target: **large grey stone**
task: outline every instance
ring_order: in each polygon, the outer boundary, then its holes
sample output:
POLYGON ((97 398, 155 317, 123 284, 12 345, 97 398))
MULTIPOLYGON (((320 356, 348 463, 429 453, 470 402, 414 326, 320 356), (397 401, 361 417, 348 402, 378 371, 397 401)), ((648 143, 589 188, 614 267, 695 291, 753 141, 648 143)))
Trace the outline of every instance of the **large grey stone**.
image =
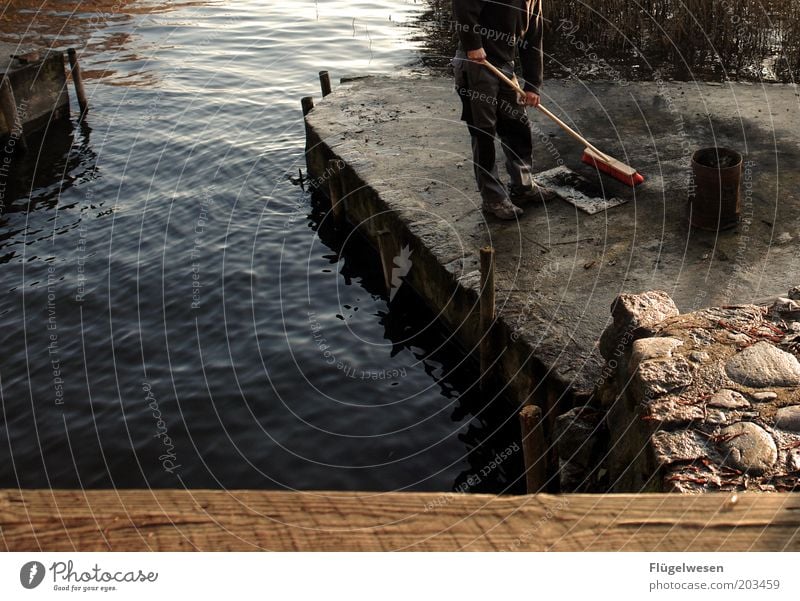
POLYGON ((639 364, 635 376, 634 383, 639 402, 645 402, 689 385, 693 381, 692 369, 688 361, 682 356, 677 356, 670 359, 656 359, 645 361, 639 364))
POLYGON ((751 422, 739 422, 722 430, 721 435, 720 450, 724 456, 724 461, 726 465, 753 475, 761 475, 773 468, 778 456, 776 444, 771 435, 761 427, 751 422))
POLYGON ((641 294, 619 294, 611 306, 613 321, 602 333, 599 343, 599 349, 603 357, 608 360, 615 356, 620 356, 634 340, 654 334, 654 328, 666 318, 677 316, 680 312, 674 302, 665 291, 649 291, 641 294))
POLYGON ((614 325, 623 330, 641 328, 653 328, 666 319, 678 315, 679 311, 673 300, 665 291, 650 291, 640 294, 620 294, 612 304, 611 312, 614 319, 614 325))
POLYGON ((711 407, 726 409, 744 409, 750 407, 750 403, 739 393, 735 391, 727 389, 721 389, 710 398, 707 404, 711 407))
POLYGON ((785 387, 800 386, 800 363, 794 355, 784 352, 767 342, 761 341, 733 356, 726 365, 727 374, 734 381, 743 385, 758 388, 777 386, 785 387))
POLYGON ((778 410, 776 414, 776 419, 775 426, 778 428, 795 432, 800 432, 800 406, 795 405, 795 406, 784 407, 778 410))
POLYGON ((700 404, 691 404, 684 401, 676 396, 668 396, 646 401, 641 405, 645 418, 652 422, 659 422, 664 427, 682 427, 694 422, 702 421, 706 417, 706 412, 700 404))
POLYGON ((681 430, 674 432, 660 431, 653 434, 651 441, 657 462, 661 464, 668 464, 680 461, 691 461, 708 456, 708 450, 705 445, 705 439, 692 430, 681 430))
POLYGON ((636 340, 633 344, 630 365, 631 372, 641 363, 647 360, 672 357, 673 350, 682 345, 682 341, 674 338, 666 337, 653 337, 636 340))

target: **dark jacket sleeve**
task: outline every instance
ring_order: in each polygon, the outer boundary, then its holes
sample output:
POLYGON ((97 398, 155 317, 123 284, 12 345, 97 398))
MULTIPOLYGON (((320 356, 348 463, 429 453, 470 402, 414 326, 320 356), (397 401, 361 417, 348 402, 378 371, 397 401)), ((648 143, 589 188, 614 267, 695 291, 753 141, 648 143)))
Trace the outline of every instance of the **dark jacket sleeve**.
POLYGON ((525 91, 530 91, 538 93, 543 79, 543 22, 537 18, 539 11, 539 0, 531 18, 528 30, 519 49, 520 61, 522 68, 523 77, 525 81, 524 87, 525 91))
POLYGON ((453 0, 453 13, 461 46, 465 51, 469 51, 479 49, 483 45, 479 27, 475 27, 480 23, 480 17, 487 0, 453 0))

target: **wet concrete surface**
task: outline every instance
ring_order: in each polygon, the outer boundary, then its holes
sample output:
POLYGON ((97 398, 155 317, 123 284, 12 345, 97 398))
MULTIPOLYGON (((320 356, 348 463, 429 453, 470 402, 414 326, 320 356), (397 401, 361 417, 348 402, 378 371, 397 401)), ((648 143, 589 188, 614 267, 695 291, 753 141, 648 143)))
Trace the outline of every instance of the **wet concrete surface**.
POLYGON ((658 289, 667 291, 683 313, 703 307, 744 303, 783 293, 800 279, 797 245, 800 240, 800 94, 796 86, 665 82, 629 83, 559 81, 546 83, 541 101, 605 152, 635 167, 647 180, 633 190, 579 162, 583 149, 543 116, 532 110, 535 172, 542 172, 564 163, 594 183, 600 195, 629 201, 591 216, 558 198, 527 206, 519 222, 501 222, 483 214, 473 177, 467 129, 459 119, 460 103, 448 78, 366 78, 346 80, 312 110, 307 122, 330 156, 341 158, 382 201, 382 210, 389 210, 466 287, 476 288, 478 248, 489 244, 495 247, 499 314, 505 325, 556 378, 578 392, 589 394, 601 372, 602 360, 595 345, 609 321, 609 305, 619 293, 658 289), (740 225, 720 233, 694 230, 688 226, 688 198, 692 189, 690 159, 695 150, 713 145, 732 148, 744 155, 740 225))

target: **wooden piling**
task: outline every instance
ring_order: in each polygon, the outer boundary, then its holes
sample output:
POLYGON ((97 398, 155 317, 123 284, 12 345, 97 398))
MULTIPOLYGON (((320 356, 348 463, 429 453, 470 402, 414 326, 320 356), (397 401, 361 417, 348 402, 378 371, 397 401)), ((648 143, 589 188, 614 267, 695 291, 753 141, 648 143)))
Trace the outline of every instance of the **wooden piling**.
POLYGON ((8 77, 4 77, 0 83, 0 110, 2 110, 11 137, 16 139, 16 143, 23 151, 27 150, 27 145, 24 134, 23 124, 18 115, 16 101, 11 84, 8 77))
POLYGON ((386 291, 387 295, 391 295, 392 287, 392 275, 394 268, 394 259, 397 255, 397 246, 391 231, 384 229, 377 232, 377 237, 386 291))
POLYGON ((548 427, 548 431, 552 437, 555 427, 555 421, 560 413, 559 406, 560 394, 559 390, 552 381, 548 380, 546 383, 546 410, 547 414, 546 419, 548 427))
POLYGON ((544 420, 547 439, 550 441, 549 464, 553 468, 550 475, 554 477, 549 488, 548 492, 558 492, 556 470, 558 463, 558 454, 556 442, 556 419, 562 413, 560 405, 562 395, 561 390, 551 380, 547 380, 546 385, 546 415, 544 420))
POLYGON ((307 116, 314 107, 313 96, 302 97, 301 101, 303 116, 307 116))
POLYGON ((490 383, 493 364, 496 358, 493 340, 493 328, 496 314, 495 287, 495 250, 491 247, 482 247, 480 251, 480 304, 479 308, 480 314, 480 381, 482 390, 486 390, 490 383))
POLYGON ((527 490, 528 494, 535 494, 543 490, 547 481, 547 455, 542 419, 542 410, 536 405, 526 405, 519 413, 527 490))
POLYGON ((342 185, 341 160, 332 159, 328 161, 327 172, 328 176, 329 196, 331 204, 331 210, 334 220, 336 226, 342 225, 344 218, 344 205, 342 185))
POLYGON ((68 55, 70 66, 70 71, 74 86, 79 105, 81 116, 82 118, 88 111, 88 102, 86 93, 82 78, 81 68, 77 58, 77 54, 75 48, 70 48, 68 51, 68 55))
POLYGON ((323 98, 330 94, 331 94, 332 90, 330 78, 328 71, 323 70, 319 72, 319 76, 321 91, 323 98))

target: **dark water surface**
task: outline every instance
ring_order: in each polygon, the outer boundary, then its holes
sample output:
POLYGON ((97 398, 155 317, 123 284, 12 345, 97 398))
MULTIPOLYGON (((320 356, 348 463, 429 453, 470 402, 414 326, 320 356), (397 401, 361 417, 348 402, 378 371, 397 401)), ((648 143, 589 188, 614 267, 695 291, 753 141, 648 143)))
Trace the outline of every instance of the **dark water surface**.
POLYGON ((513 419, 483 406, 471 387, 475 375, 417 299, 402 290, 389 309, 375 258, 353 237, 341 249, 308 194, 290 180, 304 165, 300 96, 318 94, 317 71, 396 73, 418 62, 413 23, 425 5, 409 1, 349 2, 247 2, 121 3, 65 2, 37 14, 39 2, 12 2, 5 15, 2 39, 62 48, 78 46, 93 107, 85 124, 50 129, 37 162, 15 164, 0 225, 0 317, 2 414, 0 418, 0 487, 133 487, 154 486, 398 490, 449 490, 473 476, 469 490, 503 491, 520 474, 519 452, 487 470, 496 454, 505 452, 517 430, 513 419))

